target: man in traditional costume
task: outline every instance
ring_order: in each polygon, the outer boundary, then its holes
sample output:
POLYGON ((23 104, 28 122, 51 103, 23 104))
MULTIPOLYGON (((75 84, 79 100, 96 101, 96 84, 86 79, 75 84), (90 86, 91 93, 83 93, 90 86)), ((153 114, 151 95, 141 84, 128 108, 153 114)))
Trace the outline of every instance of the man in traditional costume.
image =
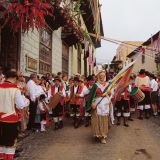
POLYGON ((84 100, 85 93, 86 95, 88 91, 87 90, 86 86, 81 82, 80 81, 78 77, 75 77, 74 80, 74 85, 70 87, 70 108, 71 112, 70 116, 74 118, 74 127, 77 128, 78 128, 81 123, 82 119, 82 118, 84 115, 84 106, 85 98, 84 100))
POLYGON ((151 88, 151 97, 152 107, 153 115, 156 117, 158 114, 158 109, 157 105, 158 101, 158 88, 159 90, 158 81, 157 83, 155 75, 151 74, 150 76, 151 80, 150 84, 151 88))
POLYGON ((147 119, 149 118, 149 114, 151 107, 151 94, 150 81, 149 77, 145 74, 145 70, 143 69, 141 69, 135 80, 135 86, 139 87, 141 89, 145 96, 144 100, 138 103, 138 107, 137 108, 139 111, 139 119, 141 119, 142 121, 143 117, 143 111, 145 111, 145 118, 147 119))
POLYGON ((68 81, 68 77, 65 73, 62 77, 62 83, 64 87, 66 96, 64 99, 64 108, 65 114, 68 118, 69 116, 69 91, 70 85, 68 81))
POLYGON ((66 95, 64 87, 62 83, 61 84, 61 80, 58 76, 54 78, 54 86, 53 84, 48 92, 48 96, 49 100, 50 98, 55 96, 57 94, 61 95, 61 97, 62 97, 60 101, 52 111, 53 113, 53 118, 55 126, 55 130, 63 128, 63 124, 64 108, 64 98, 66 95))
POLYGON ((135 78, 133 74, 130 78, 129 85, 130 89, 131 93, 130 91, 130 97, 129 95, 130 99, 130 115, 129 120, 132 121, 133 121, 132 116, 132 114, 136 111, 137 107, 137 103, 136 102, 131 94, 133 88, 135 88, 135 78))
POLYGON ((29 112, 29 120, 28 124, 27 129, 30 130, 35 128, 35 120, 37 108, 38 101, 37 88, 37 75, 35 74, 31 74, 30 76, 30 80, 28 81, 27 86, 28 95, 27 95, 30 101, 29 112))
POLYGON ((49 109, 45 99, 46 99, 46 96, 43 94, 41 94, 38 101, 38 107, 40 111, 40 121, 41 127, 40 131, 43 132, 45 132, 47 127, 46 128, 47 124, 48 114, 48 109, 49 109))
POLYGON ((0 159, 9 160, 13 160, 14 158, 15 151, 16 145, 16 141, 18 134, 18 123, 20 118, 19 114, 22 109, 28 105, 28 101, 25 102, 20 90, 18 88, 16 84, 17 73, 13 70, 9 70, 7 71, 6 71, 5 75, 6 81, 5 79, 4 83, 0 84, 0 159))
MULTIPOLYGON (((88 91, 90 91, 92 88, 95 82, 92 75, 89 75, 87 78, 87 82, 86 86, 88 89, 88 91)), ((91 121, 91 110, 86 111, 86 108, 85 111, 85 127, 88 127, 91 121)), ((89 93, 85 96, 86 106, 88 101, 89 95, 89 93)))
POLYGON ((117 125, 120 125, 121 120, 120 122, 122 116, 123 116, 124 122, 124 126, 126 127, 130 126, 128 124, 128 119, 130 116, 130 95, 129 97, 130 90, 129 86, 127 86, 124 91, 124 92, 120 94, 120 98, 119 96, 115 104, 116 111, 117 113, 116 112, 117 120, 117 125))
POLYGON ((103 96, 103 94, 109 83, 105 81, 106 79, 106 72, 103 70, 99 70, 97 74, 98 81, 93 86, 90 92, 88 101, 86 110, 88 111, 89 110, 92 108, 92 116, 91 123, 94 136, 96 139, 100 140, 101 143, 104 144, 106 143, 106 140, 108 132, 108 128, 109 120, 108 122, 109 117, 111 101, 111 99, 108 94, 107 94, 103 96))

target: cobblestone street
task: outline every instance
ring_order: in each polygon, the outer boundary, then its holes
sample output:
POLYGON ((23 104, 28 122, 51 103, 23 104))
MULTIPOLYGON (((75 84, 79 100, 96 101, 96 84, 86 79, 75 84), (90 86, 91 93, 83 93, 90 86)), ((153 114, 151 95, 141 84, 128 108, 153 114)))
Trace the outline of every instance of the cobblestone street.
POLYGON ((24 139, 21 143, 24 149, 21 155, 23 155, 16 160, 78 160, 112 160, 159 160, 160 154, 160 118, 155 119, 153 118, 150 120, 144 120, 142 121, 135 119, 134 122, 130 122, 130 127, 126 128, 122 126, 116 127, 118 126, 113 126, 110 130, 107 145, 100 144, 96 144, 91 136, 91 129, 83 126, 75 130, 72 126, 72 121, 68 120, 66 121, 65 126, 62 130, 55 131, 51 129, 46 133, 35 133, 24 139))

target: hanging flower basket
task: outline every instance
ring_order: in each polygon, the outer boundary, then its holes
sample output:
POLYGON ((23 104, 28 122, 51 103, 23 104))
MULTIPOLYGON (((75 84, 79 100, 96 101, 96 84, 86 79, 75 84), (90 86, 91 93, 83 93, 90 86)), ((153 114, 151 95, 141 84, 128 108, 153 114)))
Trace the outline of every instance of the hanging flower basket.
POLYGON ((5 10, 0 12, 1 16, 4 20, 3 26, 8 25, 10 26, 12 30, 17 32, 18 31, 22 29, 23 32, 25 32, 29 30, 31 27, 31 29, 38 28, 36 29, 44 28, 46 24, 45 17, 46 16, 53 16, 52 11, 52 6, 51 1, 47 0, 48 1, 42 0, 9 0, 6 2, 2 2, 0 3, 0 7, 4 7, 5 9, 5 10))

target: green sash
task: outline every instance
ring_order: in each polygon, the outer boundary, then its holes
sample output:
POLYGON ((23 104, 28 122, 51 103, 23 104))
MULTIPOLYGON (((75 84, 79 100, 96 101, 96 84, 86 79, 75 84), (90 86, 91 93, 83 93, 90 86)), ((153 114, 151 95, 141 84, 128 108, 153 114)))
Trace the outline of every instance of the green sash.
POLYGON ((94 97, 95 99, 96 94, 96 90, 98 86, 95 84, 94 84, 90 91, 89 96, 86 107, 86 111, 92 110, 91 109, 91 105, 93 101, 94 97))

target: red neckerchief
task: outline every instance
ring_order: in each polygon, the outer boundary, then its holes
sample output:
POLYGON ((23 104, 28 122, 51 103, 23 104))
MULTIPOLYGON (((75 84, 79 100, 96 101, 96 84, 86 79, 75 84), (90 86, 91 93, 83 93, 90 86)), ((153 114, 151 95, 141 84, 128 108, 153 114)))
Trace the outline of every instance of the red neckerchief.
POLYGON ((2 84, 0 84, 0 88, 18 88, 17 85, 12 83, 8 81, 4 81, 4 83, 2 84))
MULTIPOLYGON (((101 97, 103 94, 102 90, 98 87, 97 87, 96 91, 96 95, 97 97, 101 97)), ((106 81, 103 85, 104 87, 106 85, 106 81)), ((101 82, 100 84, 102 85, 101 82)))
POLYGON ((138 77, 143 78, 147 76, 144 74, 139 74, 138 77))

